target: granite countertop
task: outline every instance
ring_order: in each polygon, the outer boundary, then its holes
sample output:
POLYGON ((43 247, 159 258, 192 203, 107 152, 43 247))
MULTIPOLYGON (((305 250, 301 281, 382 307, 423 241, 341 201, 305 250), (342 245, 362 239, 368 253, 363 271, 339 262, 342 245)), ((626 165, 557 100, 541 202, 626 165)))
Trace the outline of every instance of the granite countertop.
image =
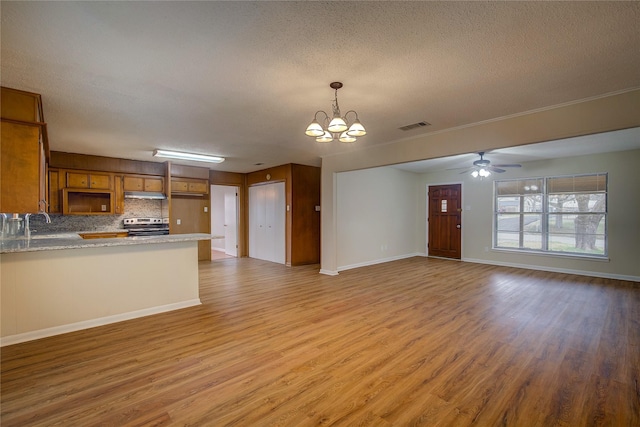
POLYGON ((208 240, 213 237, 209 234, 203 233, 181 234, 162 235, 150 236, 140 236, 113 238, 104 238, 84 239, 80 237, 79 233, 70 232, 57 233, 34 235, 29 239, 4 239, 0 240, 0 254, 69 249, 77 249, 97 247, 153 244, 182 242, 189 241, 208 240))

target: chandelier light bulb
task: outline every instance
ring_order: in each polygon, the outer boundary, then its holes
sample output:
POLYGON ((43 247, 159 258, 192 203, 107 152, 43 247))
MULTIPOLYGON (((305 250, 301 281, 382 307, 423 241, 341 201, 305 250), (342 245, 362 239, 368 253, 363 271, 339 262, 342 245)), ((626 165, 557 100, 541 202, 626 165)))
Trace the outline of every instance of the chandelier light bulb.
POLYGON ((337 133, 345 131, 348 129, 346 123, 342 117, 338 116, 334 116, 330 123, 328 127, 328 130, 333 133, 337 133))
POLYGON ((314 120, 307 128, 305 132, 306 135, 316 137, 322 136, 324 134, 324 130, 320 124, 315 120, 314 120))
POLYGON ((327 143, 333 141, 333 136, 329 131, 325 131, 322 135, 317 137, 316 140, 318 142, 323 143, 327 143))
POLYGON ((479 176, 479 172, 476 170, 475 170, 471 172, 472 177, 477 178, 479 176))
POLYGON ((350 136, 358 137, 366 135, 366 131, 364 127, 360 122, 359 119, 356 118, 353 124, 352 124, 347 132, 350 136))
POLYGON ((350 133, 346 132, 344 132, 340 135, 339 140, 341 142, 346 143, 350 143, 355 142, 357 138, 354 136, 348 134, 350 133))

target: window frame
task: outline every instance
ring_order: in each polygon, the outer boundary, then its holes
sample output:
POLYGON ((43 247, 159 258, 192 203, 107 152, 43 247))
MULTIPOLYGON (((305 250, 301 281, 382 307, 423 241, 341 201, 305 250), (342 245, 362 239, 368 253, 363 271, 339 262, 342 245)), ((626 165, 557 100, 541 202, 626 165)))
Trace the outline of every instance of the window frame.
POLYGON ((600 260, 608 260, 608 218, 609 198, 608 189, 609 181, 607 172, 591 173, 547 176, 525 177, 493 181, 492 250, 548 255, 558 257, 567 257, 590 258, 600 260), (552 215, 572 216, 591 215, 602 215, 601 221, 603 221, 602 243, 603 253, 574 252, 549 249, 552 237, 559 234, 553 233, 550 224, 552 215), (590 212, 592 211, 582 212, 577 211, 571 212, 552 212, 550 208, 550 197, 562 193, 558 192, 549 193, 549 180, 585 177, 596 177, 597 181, 600 176, 604 176, 604 190, 575 191, 565 192, 570 195, 604 193, 604 211, 590 212), (498 234, 501 230, 498 222, 501 215, 506 216, 511 215, 519 217, 519 230, 512 232, 518 234, 518 247, 498 246, 498 234), (524 239, 527 233, 524 227, 523 223, 525 215, 540 215, 540 248, 524 247, 524 239), (522 183, 526 181, 533 182, 537 180, 542 183, 540 193, 530 193, 498 194, 499 183, 518 182, 517 188, 520 189, 522 183), (505 212, 499 210, 499 197, 510 197, 519 198, 519 210, 515 212, 505 212), (523 208, 526 196, 540 194, 541 200, 541 209, 528 211, 523 208))

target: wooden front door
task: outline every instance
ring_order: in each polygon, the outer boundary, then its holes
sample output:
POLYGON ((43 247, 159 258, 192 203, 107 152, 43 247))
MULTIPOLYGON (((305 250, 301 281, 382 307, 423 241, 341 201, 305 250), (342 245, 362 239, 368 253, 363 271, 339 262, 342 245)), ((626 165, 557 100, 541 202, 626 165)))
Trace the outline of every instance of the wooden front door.
POLYGON ((429 204, 428 233, 428 255, 432 256, 461 259, 461 184, 453 184, 451 185, 429 186, 428 195, 429 204))

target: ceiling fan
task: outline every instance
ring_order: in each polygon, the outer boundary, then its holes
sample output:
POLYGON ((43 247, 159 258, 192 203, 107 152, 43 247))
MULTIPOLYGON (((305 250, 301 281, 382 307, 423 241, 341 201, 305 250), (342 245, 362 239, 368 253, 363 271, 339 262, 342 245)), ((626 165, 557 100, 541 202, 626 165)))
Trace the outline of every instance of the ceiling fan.
MULTIPOLYGON (((493 172, 498 173, 502 173, 507 170, 501 168, 516 167, 521 167, 521 164, 507 164, 491 165, 491 163, 488 159, 484 159, 485 152, 478 152, 480 159, 473 162, 473 167, 471 170, 471 174, 474 178, 478 177, 482 178, 487 177, 493 172)), ((469 169, 465 171, 461 172, 461 174, 468 173, 469 169)))

